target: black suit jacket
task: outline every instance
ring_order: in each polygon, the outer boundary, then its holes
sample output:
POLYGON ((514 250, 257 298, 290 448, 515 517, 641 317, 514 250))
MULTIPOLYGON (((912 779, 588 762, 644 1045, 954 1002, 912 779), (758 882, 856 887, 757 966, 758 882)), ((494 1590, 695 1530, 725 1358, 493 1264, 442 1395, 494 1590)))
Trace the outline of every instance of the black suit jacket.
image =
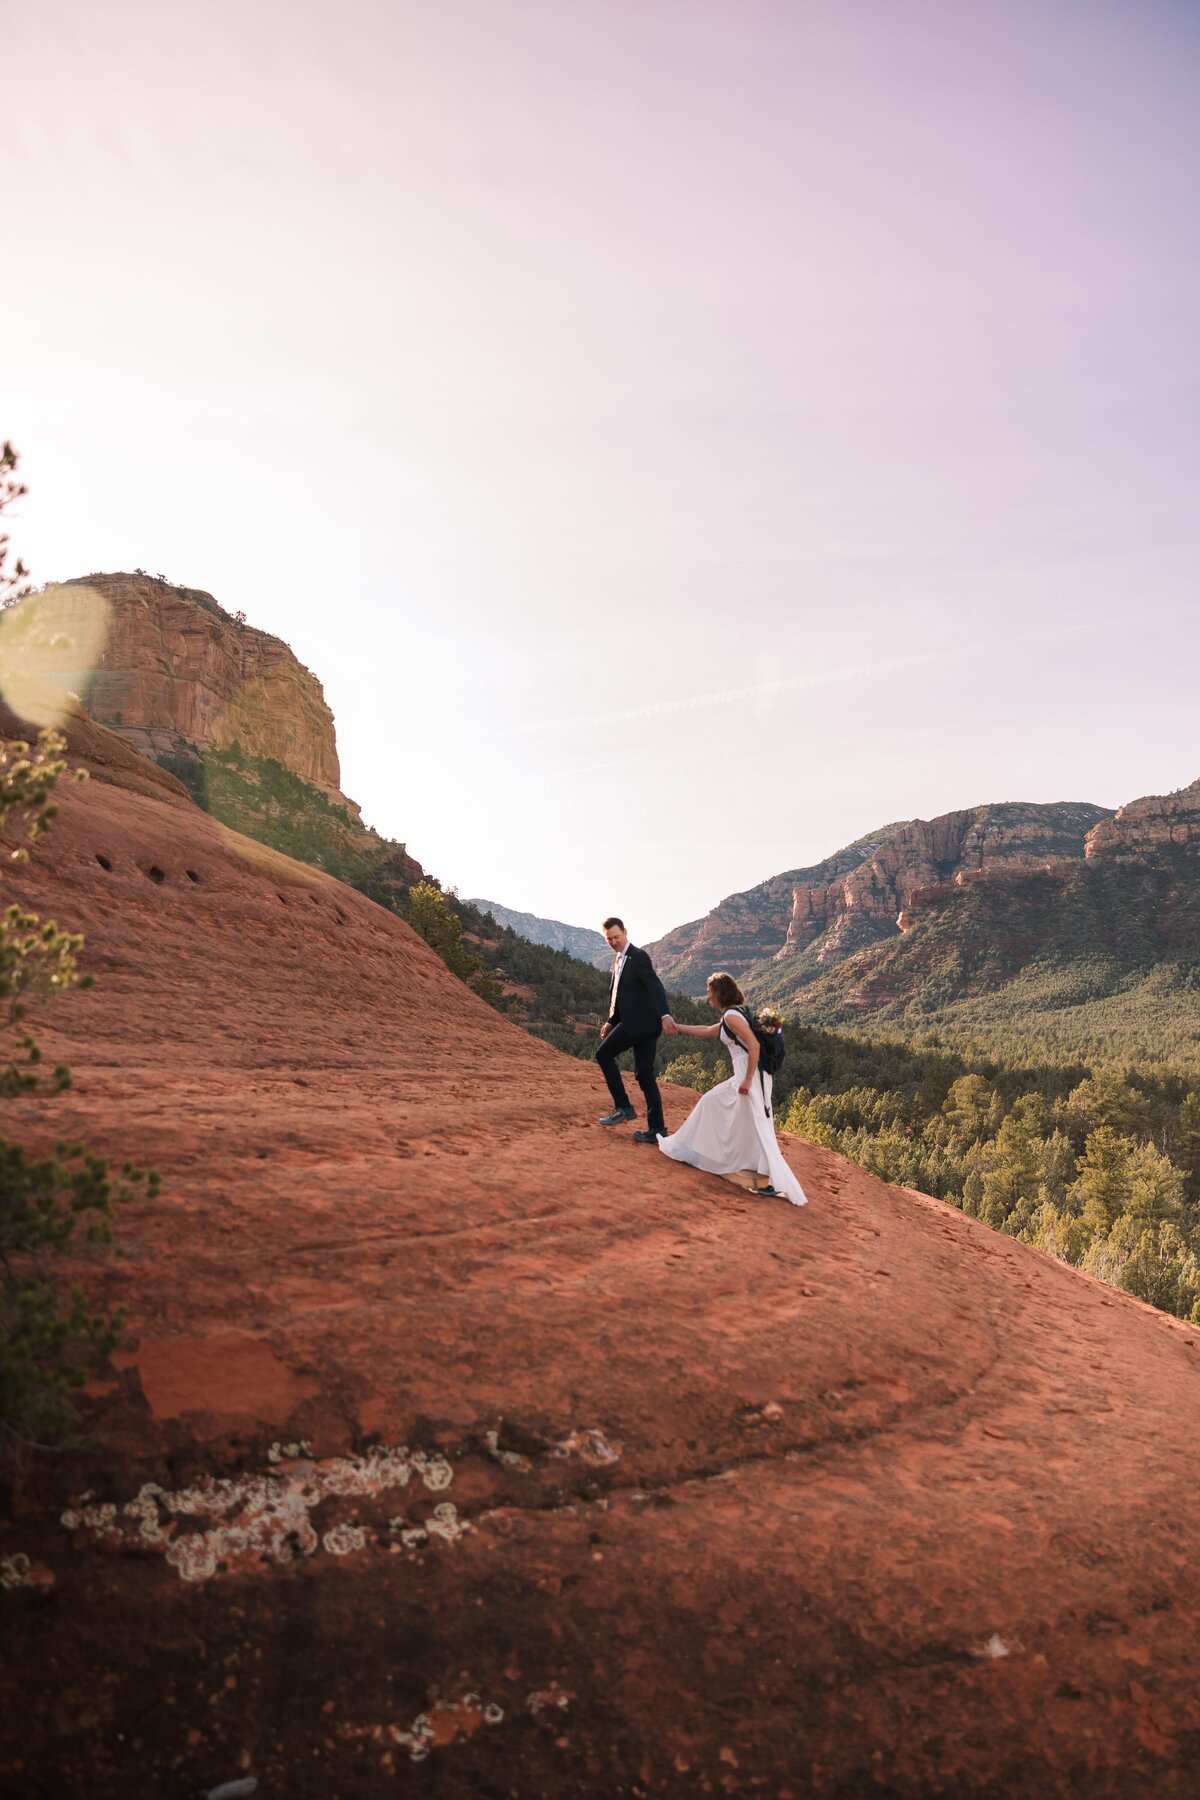
POLYGON ((656 1036, 661 1033, 663 1016, 670 1012, 667 995, 646 951, 629 944, 609 1019, 611 1023, 622 1023, 633 1038, 656 1036))

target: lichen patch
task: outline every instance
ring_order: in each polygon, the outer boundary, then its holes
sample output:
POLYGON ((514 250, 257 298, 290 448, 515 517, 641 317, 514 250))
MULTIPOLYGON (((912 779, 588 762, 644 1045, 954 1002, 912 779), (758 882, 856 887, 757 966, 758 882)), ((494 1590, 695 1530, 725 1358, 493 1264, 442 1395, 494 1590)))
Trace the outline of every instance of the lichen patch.
POLYGON ((619 1443, 611 1443, 602 1431, 596 1428, 580 1428, 573 1431, 551 1448, 551 1456, 559 1460, 576 1459, 591 1467, 609 1466, 620 1460, 622 1448, 619 1443))
MULTIPOLYGON (((184 1581, 195 1583, 267 1563, 288 1563, 321 1551, 340 1559, 366 1550, 372 1533, 360 1521, 337 1521, 319 1535, 311 1515, 329 1500, 371 1499, 419 1480, 430 1492, 443 1492, 453 1481, 453 1468, 445 1457, 401 1446, 376 1445, 364 1454, 315 1460, 307 1441, 271 1445, 265 1468, 231 1478, 206 1477, 174 1491, 152 1482, 144 1484, 135 1497, 121 1505, 85 1493, 60 1516, 64 1528, 112 1548, 136 1546, 161 1553, 184 1581)), ((402 1519, 390 1522, 409 1549, 423 1548, 434 1537, 453 1543, 469 1529, 450 1502, 440 1502, 423 1524, 410 1526, 402 1519)))

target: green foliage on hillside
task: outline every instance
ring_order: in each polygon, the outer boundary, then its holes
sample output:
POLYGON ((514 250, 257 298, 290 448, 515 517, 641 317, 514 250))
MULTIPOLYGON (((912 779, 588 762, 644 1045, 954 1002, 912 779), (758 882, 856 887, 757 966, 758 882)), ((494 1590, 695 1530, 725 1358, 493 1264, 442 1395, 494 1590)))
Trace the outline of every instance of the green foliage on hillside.
POLYGON ((697 1052, 688 1052, 671 1059, 660 1071, 660 1078, 665 1081, 692 1088, 702 1095, 725 1079, 729 1073, 728 1065, 722 1068, 714 1057, 697 1052))
POLYGON ((900 935, 891 935, 836 964, 821 964, 812 952, 759 964, 741 982, 752 999, 800 1009, 808 1022, 828 1026, 939 1033, 963 1041, 1003 1041, 1028 1058, 1188 1062, 1200 1060, 1200 854, 1190 846, 1162 846, 1149 861, 1096 860, 1061 873, 973 884, 900 935))
MULTIPOLYGON (((471 942, 501 990, 492 1003, 523 1027, 568 1054, 585 1060, 595 1056, 599 1029, 609 1010, 610 974, 561 950, 534 944, 511 929, 497 924, 492 914, 482 915, 470 903, 454 900, 471 942)), ((677 1018, 692 1023, 701 1017, 695 1002, 674 994, 670 999, 677 1018)))
MULTIPOLYGON (((944 1198, 975 1217, 1181 1317, 1200 1323, 1200 1067, 1070 1059, 1025 1060, 1021 1038, 970 1047, 936 1036, 910 1040, 846 1034, 792 1022, 787 1027, 788 1055, 775 1087, 775 1114, 780 1127, 844 1154, 889 1182, 944 1198)), ((701 1091, 729 1073, 729 1061, 716 1044, 705 1043, 667 1066, 665 1076, 701 1091)))
MULTIPOLYGON (((19 557, 11 558, 11 546, 9 534, 0 528, 0 608, 6 608, 15 604, 27 590, 28 568, 19 557)), ((29 491, 18 475, 19 455, 12 443, 6 440, 0 448, 0 515, 29 491)))
MULTIPOLYGON (((120 1339, 120 1315, 93 1307, 78 1286, 65 1290, 54 1264, 81 1243, 95 1244, 111 1240, 114 1205, 140 1183, 157 1192, 158 1176, 127 1163, 117 1185, 109 1180, 107 1163, 76 1145, 58 1144, 53 1156, 31 1157, 22 1146, 0 1136, 0 1461, 11 1467, 38 1439, 62 1437, 75 1420, 70 1394, 84 1382, 88 1366, 107 1357, 120 1339)), ((7 1034, 0 1044, 0 1099, 29 1094, 41 1086, 39 1046, 23 1026, 28 999, 91 985, 76 963, 83 939, 12 905, 0 916, 0 1026, 7 1034)), ((66 771, 64 738, 52 731, 41 732, 36 748, 17 740, 0 743, 0 829, 23 842, 7 854, 10 864, 28 860, 28 848, 49 830, 57 810, 51 794, 66 771)), ((19 599, 27 572, 19 560, 10 565, 8 536, 0 532, 0 607, 19 599)), ((0 454, 0 512, 27 491, 17 477, 17 454, 6 441, 0 454)), ((52 1096, 70 1086, 70 1070, 61 1065, 53 1071, 48 1090, 52 1096)))
POLYGON ((275 759, 248 755, 236 744, 224 749, 210 749, 201 754, 187 747, 158 754, 157 761, 184 784, 194 801, 224 824, 291 857, 353 884, 396 848, 331 799, 325 791, 284 767, 275 759))
MULTIPOLYGON (((95 1309, 77 1286, 65 1290, 51 1264, 79 1245, 110 1242, 115 1204, 140 1183, 157 1192, 158 1176, 126 1164, 119 1184, 110 1181, 107 1163, 76 1145, 59 1144, 53 1156, 31 1157, 22 1146, 0 1136, 0 1425, 5 1463, 36 1440, 62 1436, 75 1420, 70 1394, 84 1382, 88 1366, 107 1357, 120 1339, 120 1314, 95 1309)), ((23 1026, 28 998, 90 984, 76 966, 82 939, 12 905, 0 921, 0 1021, 7 1031, 0 1074, 0 1096, 10 1098, 40 1087, 40 1050, 23 1026)), ((65 770, 63 738, 43 731, 36 749, 18 741, 0 745, 0 827, 34 841, 48 829, 56 808, 48 797, 65 770)), ((61 1065, 53 1071, 49 1091, 56 1094, 70 1085, 70 1071, 61 1065)), ((24 859, 29 852, 20 847, 11 858, 24 859)))
POLYGON ((491 976, 485 971, 482 958, 471 953, 463 942, 461 921, 436 882, 425 879, 413 886, 408 895, 407 919, 409 923, 439 956, 452 973, 486 999, 493 1000, 499 991, 491 976))

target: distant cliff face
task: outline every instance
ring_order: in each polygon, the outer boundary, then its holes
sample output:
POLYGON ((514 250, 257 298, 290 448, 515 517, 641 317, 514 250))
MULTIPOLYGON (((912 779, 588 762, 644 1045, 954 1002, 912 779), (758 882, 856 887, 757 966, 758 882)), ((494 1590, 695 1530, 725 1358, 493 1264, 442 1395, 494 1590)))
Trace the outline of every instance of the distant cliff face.
POLYGON ((567 924, 509 908, 489 900, 475 898, 466 902, 484 913, 491 913, 499 925, 509 928, 532 943, 555 949, 564 949, 575 958, 606 969, 612 964, 612 954, 602 934, 596 930, 567 924))
POLYGON ((808 893, 797 888, 787 950, 741 974, 750 999, 799 1008, 810 1023, 836 1025, 872 1020, 892 1026, 1034 1033, 1074 1056, 1086 1040, 1095 1054, 1120 1054, 1132 1043, 1191 1057, 1200 1043, 1195 1000, 1200 974, 1200 781, 1176 793, 1139 799, 1110 814, 1086 805, 987 807, 903 827, 843 880, 808 893))
POLYGON ((1002 879, 1045 870, 1083 855, 1088 832, 1108 816, 1105 809, 1081 802, 1052 805, 998 804, 885 826, 812 868, 788 872, 724 901, 705 918, 670 932, 652 949, 663 976, 693 993, 702 993, 707 975, 721 967, 738 974, 764 959, 808 952, 820 963, 838 962, 866 945, 907 930, 921 914, 970 881, 1002 879))
POLYGON ((832 882, 853 870, 879 845, 904 827, 893 824, 843 849, 817 866, 782 873, 753 888, 726 898, 705 917, 674 929, 649 947, 663 980, 687 993, 703 994, 708 975, 721 969, 736 973, 764 959, 782 953, 787 947, 797 893, 822 892, 832 882))
POLYGON ((917 918, 969 882, 1011 878, 1045 871, 1083 856, 1087 833, 1106 816, 1105 809, 1082 802, 1051 805, 1015 804, 986 805, 896 827, 869 855, 843 877, 824 884, 796 886, 784 954, 805 950, 821 938, 816 954, 822 963, 840 960, 866 944, 910 929, 917 918))
POLYGON ((1084 853, 1090 859, 1111 857, 1140 858, 1167 845, 1188 845, 1200 842, 1200 782, 1200 778, 1189 786, 1165 796, 1148 796, 1124 805, 1094 828, 1088 836, 1084 853))
POLYGON ((78 671, 79 695, 90 717, 120 734, 144 754, 152 757, 186 748, 223 750, 237 744, 247 756, 272 759, 294 774, 346 802, 339 792, 340 775, 332 716, 320 684, 283 641, 230 617, 208 593, 173 586, 143 574, 92 574, 63 584, 63 594, 79 590, 81 614, 88 608, 87 590, 98 592, 109 608, 107 637, 92 669, 78 671))

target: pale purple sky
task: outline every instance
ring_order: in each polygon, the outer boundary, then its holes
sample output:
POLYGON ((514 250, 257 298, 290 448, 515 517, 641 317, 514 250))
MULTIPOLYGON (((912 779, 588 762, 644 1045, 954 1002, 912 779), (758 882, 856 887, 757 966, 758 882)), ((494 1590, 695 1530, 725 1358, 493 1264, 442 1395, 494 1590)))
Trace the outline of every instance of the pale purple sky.
POLYGON ((139 565, 201 588, 285 638, 322 679, 337 718, 344 784, 376 824, 462 892, 584 924, 616 909, 645 940, 773 873, 813 861, 882 822, 996 799, 1123 801, 1200 775, 1195 696, 1200 627, 1200 6, 1172 0, 344 0, 105 0, 0 4, 6 99, 5 288, 0 430, 19 446, 31 491, 12 532, 38 580, 139 565))

